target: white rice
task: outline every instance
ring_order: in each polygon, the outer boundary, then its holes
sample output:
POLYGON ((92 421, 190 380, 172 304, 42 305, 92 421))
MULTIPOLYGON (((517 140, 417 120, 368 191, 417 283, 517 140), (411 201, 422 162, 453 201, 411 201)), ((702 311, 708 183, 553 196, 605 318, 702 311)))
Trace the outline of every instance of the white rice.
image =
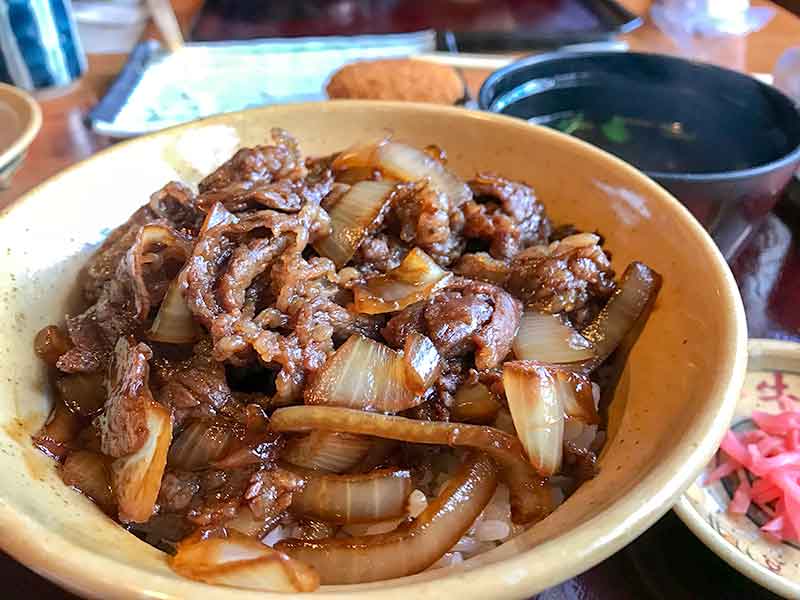
POLYGON ((505 521, 493 519, 489 520, 484 519, 477 526, 475 530, 475 538, 479 541, 483 542, 496 541, 502 541, 509 537, 511 531, 510 524, 505 521))
POLYGON ((409 496, 407 500, 406 509, 409 515, 413 518, 417 518, 428 506, 428 500, 424 493, 419 489, 415 489, 409 496))
POLYGON ((262 542, 268 546, 272 547, 273 546, 283 539, 289 537, 287 528, 280 525, 276 525, 263 539, 262 537, 262 542))
POLYGON ((405 521, 405 517, 401 518, 372 523, 356 524, 355 523, 342 526, 341 531, 349 536, 356 537, 366 535, 376 535, 392 531, 398 527, 401 523, 405 521))
POLYGON ((477 553, 481 545, 479 541, 475 538, 467 536, 464 536, 453 546, 451 550, 457 552, 462 552, 471 555, 477 553))
POLYGON ((564 440, 572 443, 578 450, 588 450, 592 444, 597 434, 597 425, 587 425, 575 419, 566 419, 564 430, 564 440))
POLYGON ((448 552, 442 556, 439 560, 430 567, 430 569, 435 569, 453 566, 457 565, 464 562, 464 558, 461 553, 457 552, 448 552))

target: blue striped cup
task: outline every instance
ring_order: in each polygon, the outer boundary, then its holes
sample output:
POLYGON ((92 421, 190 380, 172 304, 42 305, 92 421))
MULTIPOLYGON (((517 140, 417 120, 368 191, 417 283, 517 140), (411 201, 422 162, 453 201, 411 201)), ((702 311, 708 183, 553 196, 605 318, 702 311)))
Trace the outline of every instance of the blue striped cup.
POLYGON ((40 89, 67 85, 82 75, 86 68, 86 59, 82 49, 73 17, 69 0, 0 0, 0 80, 30 91, 40 89))

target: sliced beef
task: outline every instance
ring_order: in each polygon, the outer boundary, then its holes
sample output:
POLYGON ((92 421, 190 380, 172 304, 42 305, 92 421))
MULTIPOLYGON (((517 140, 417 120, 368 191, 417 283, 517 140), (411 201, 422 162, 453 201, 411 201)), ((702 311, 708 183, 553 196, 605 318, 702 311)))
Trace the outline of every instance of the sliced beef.
POLYGON ((476 199, 466 203, 463 209, 465 220, 463 231, 465 237, 482 240, 488 243, 490 255, 498 259, 510 259, 522 249, 534 244, 546 242, 550 232, 550 223, 545 214, 543 205, 538 202, 532 189, 523 183, 508 180, 490 173, 482 173, 468 183, 476 199))
POLYGON ((205 215, 198 205, 194 192, 187 186, 179 182, 172 181, 158 191, 151 195, 148 207, 156 218, 167 222, 176 229, 192 237, 196 235, 204 219, 205 215))
POLYGON ((146 344, 136 342, 133 338, 121 337, 116 344, 108 385, 108 398, 103 412, 98 419, 101 438, 101 449, 104 454, 117 458, 131 454, 140 449, 146 440, 149 433, 146 417, 146 407, 154 402, 149 386, 149 361, 152 357, 152 352, 146 344))
POLYGON ((332 174, 328 173, 327 177, 312 183, 302 179, 272 181, 268 179, 253 182, 249 180, 234 182, 218 190, 210 190, 201 195, 200 200, 202 207, 207 208, 220 201, 230 212, 240 212, 256 208, 267 208, 285 212, 297 212, 306 204, 320 204, 322 200, 331 190, 334 182, 332 174))
POLYGON ((161 487, 159 491, 158 502, 161 511, 165 512, 176 513, 185 511, 190 505, 193 499, 201 490, 200 482, 201 476, 195 473, 182 471, 167 471, 162 479, 161 487))
MULTIPOLYGON (((232 219, 209 229, 198 238, 186 269, 187 287, 187 303, 192 313, 208 328, 213 328, 215 318, 225 312, 217 293, 217 280, 222 275, 235 250, 242 244, 248 245, 245 249, 237 251, 239 256, 243 256, 248 252, 256 252, 259 256, 258 269, 265 271, 271 264, 271 259, 275 258, 275 248, 270 245, 271 241, 284 236, 290 236, 284 250, 293 254, 301 253, 308 243, 329 231, 329 220, 325 211, 318 206, 309 205, 294 215, 271 210, 253 212, 240 219, 232 219), (249 244, 258 244, 257 239, 266 239, 264 248, 254 248, 249 244)), ((234 261, 234 269, 227 277, 222 289, 228 296, 226 302, 237 305, 242 289, 246 289, 256 276, 254 269, 238 268, 239 261, 234 261)))
POLYGON ((151 308, 161 302, 170 283, 191 251, 191 239, 164 222, 157 221, 130 228, 106 254, 116 254, 124 242, 128 247, 116 259, 114 277, 104 280, 96 302, 80 314, 66 319, 66 325, 73 347, 58 359, 57 368, 68 373, 98 372, 106 369, 113 348, 119 337, 131 334, 148 319, 151 308))
POLYGON ((224 365, 213 358, 213 348, 210 340, 206 339, 195 345, 191 358, 177 361, 160 357, 154 361, 153 382, 156 396, 161 403, 172 408, 175 421, 178 426, 186 419, 193 418, 214 417, 227 404, 233 401, 233 397, 226 378, 224 365))
POLYGON ((394 347, 401 347, 409 333, 416 331, 429 336, 439 352, 445 358, 460 357, 475 351, 475 364, 480 369, 495 367, 503 360, 510 350, 522 311, 521 303, 501 288, 487 283, 464 279, 458 279, 431 297, 427 302, 415 304, 401 311, 389 321, 383 331, 384 338, 394 347))
POLYGON ((599 239, 596 235, 583 233, 569 236, 546 246, 534 246, 522 252, 513 259, 507 288, 526 304, 537 310, 552 313, 564 312, 577 314, 584 308, 603 304, 615 289, 614 274, 608 257, 599 244, 599 239))
POLYGON ((200 182, 199 189, 201 195, 213 191, 217 192, 231 185, 246 182, 256 183, 269 182, 281 179, 296 179, 304 176, 306 172, 303 158, 296 140, 284 130, 275 128, 271 130, 273 145, 259 146, 251 148, 244 148, 236 152, 234 156, 200 182))
POLYGON ((305 162, 296 140, 284 130, 275 128, 271 131, 273 145, 259 146, 241 149, 229 160, 200 182, 198 204, 207 210, 219 201, 229 210, 236 212, 259 206, 287 212, 295 212, 308 203, 318 205, 331 188, 334 179, 329 171, 317 171, 314 178, 306 180, 307 172, 305 162))
POLYGON ((117 271, 118 264, 130 248, 142 226, 147 223, 157 219, 157 217, 148 206, 143 206, 134 213, 127 222, 114 229, 90 258, 82 273, 84 298, 91 304, 97 301, 106 285, 114 276, 117 271))
POLYGON ((276 517, 285 511, 292 503, 292 494, 304 485, 303 479, 290 471, 276 467, 262 469, 256 472, 250 480, 250 485, 245 494, 245 498, 254 516, 261 519, 268 520, 276 517))
POLYGON ((424 318, 424 313, 427 303, 425 302, 419 302, 405 308, 393 316, 387 323, 381 332, 385 340, 392 346, 398 349, 402 349, 409 334, 417 332, 427 336, 424 318))
POLYGON ((503 286, 509 277, 509 262, 505 260, 496 259, 487 253, 482 252, 464 254, 458 261, 453 268, 454 272, 464 277, 503 286))
POLYGON ((446 358, 462 356, 475 349, 473 337, 490 319, 494 310, 491 302, 485 294, 466 293, 458 289, 446 289, 431 299, 424 311, 423 316, 426 331, 441 355, 446 358))
POLYGON ((236 515, 245 501, 245 494, 249 487, 251 478, 258 468, 254 466, 227 470, 210 469, 198 474, 199 491, 193 497, 185 513, 187 519, 196 526, 203 527, 211 527, 222 524, 236 515))
POLYGON ((359 246, 354 257, 353 262, 358 265, 358 270, 363 274, 369 276, 386 272, 397 267, 409 251, 409 246, 393 235, 385 232, 380 232, 367 237, 359 246))
POLYGON ((386 220, 389 229, 404 243, 410 247, 415 246, 423 250, 443 267, 451 264, 463 251, 465 243, 462 233, 464 226, 464 214, 461 206, 451 206, 447 196, 437 193, 423 182, 398 195, 395 201, 395 205, 386 220))

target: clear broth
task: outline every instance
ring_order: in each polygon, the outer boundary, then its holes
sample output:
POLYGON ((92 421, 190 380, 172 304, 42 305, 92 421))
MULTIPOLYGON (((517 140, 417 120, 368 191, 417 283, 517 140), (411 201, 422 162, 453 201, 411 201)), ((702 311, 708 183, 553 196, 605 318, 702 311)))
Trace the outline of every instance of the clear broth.
POLYGON ((578 85, 549 88, 541 85, 539 92, 514 98, 502 109, 503 113, 566 132, 612 153, 643 170, 651 172, 701 174, 741 170, 774 162, 794 149, 784 125, 766 117, 764 112, 748 105, 748 98, 714 97, 700 94, 691 89, 678 87, 665 89, 662 85, 617 85, 608 81, 603 85, 578 85))

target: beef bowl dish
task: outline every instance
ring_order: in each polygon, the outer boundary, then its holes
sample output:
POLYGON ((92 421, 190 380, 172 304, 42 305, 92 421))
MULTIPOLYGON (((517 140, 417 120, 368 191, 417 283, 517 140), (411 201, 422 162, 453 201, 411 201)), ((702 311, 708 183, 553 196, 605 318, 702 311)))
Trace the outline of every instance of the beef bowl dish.
MULTIPOLYGON (((102 558, 109 561, 132 548, 158 562, 155 577, 168 580, 175 595, 201 584, 226 594, 360 590, 410 579, 420 585, 444 584, 450 571, 478 574, 558 541, 558 533, 591 522, 591 511, 609 511, 602 487, 624 478, 630 488, 616 501, 636 503, 647 516, 631 520, 624 535, 631 535, 666 509, 716 443, 740 370, 740 307, 720 256, 684 210, 625 165, 579 142, 500 117, 489 118, 518 135, 539 135, 545 164, 549 143, 615 169, 641 187, 636 193, 603 175, 569 204, 548 184, 540 191, 541 166, 526 174, 523 161, 490 159, 472 146, 485 123, 461 119, 457 109, 420 109, 419 121, 408 130, 376 109, 372 123, 319 141, 314 128, 290 109, 264 111, 249 123, 244 113, 153 137, 164 141, 156 158, 174 172, 136 202, 130 189, 100 244, 77 253, 59 276, 60 311, 17 314, 36 357, 43 405, 16 397, 16 423, 5 430, 23 452, 29 478, 47 479, 55 495, 103 522, 103 533, 87 533, 86 545, 108 534, 126 541, 102 558), (690 284, 698 297, 713 296, 728 312, 703 319, 701 329, 722 343, 713 375, 698 370, 704 341, 673 314, 664 319, 670 334, 659 355, 636 362, 647 339, 664 331, 658 315, 690 284), (676 258, 635 241, 648 218, 673 227, 703 257, 708 289, 679 271, 676 258), (684 464, 643 492, 622 468, 620 446, 645 460, 625 467, 646 474, 659 447, 641 435, 654 419, 672 442, 674 455, 655 460, 660 468, 683 454, 684 464), (655 382, 675 394, 712 400, 706 413, 669 406, 655 382), (438 114, 476 132, 460 138, 423 125, 438 114), (636 194, 659 195, 669 210, 655 216, 636 194), (594 216, 603 201, 629 231, 594 216), (578 515, 557 519, 576 503, 578 515)), ((608 542, 560 572, 584 568, 614 546, 608 542)), ((356 121, 358 103, 344 103, 342 118, 356 121)), ((67 586, 101 595, 101 589, 66 579, 67 586)), ((533 592, 510 584, 500 593, 511 596, 533 592)), ((100 211, 113 197, 90 205, 100 211)))

